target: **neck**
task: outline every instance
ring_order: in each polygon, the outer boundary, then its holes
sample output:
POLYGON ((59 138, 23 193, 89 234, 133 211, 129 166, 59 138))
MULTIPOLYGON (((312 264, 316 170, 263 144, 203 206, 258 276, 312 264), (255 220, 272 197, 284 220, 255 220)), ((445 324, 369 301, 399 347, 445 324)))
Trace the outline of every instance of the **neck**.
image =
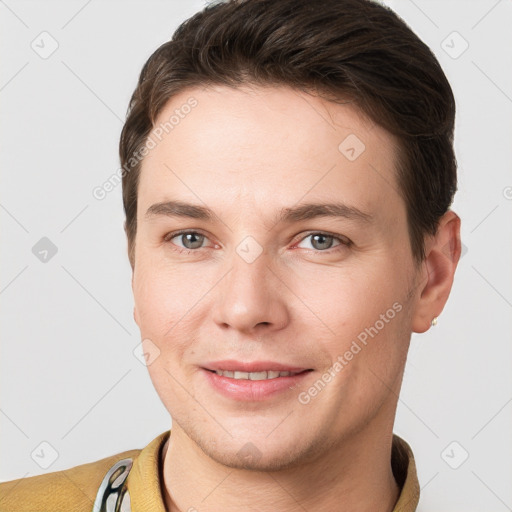
POLYGON ((185 512, 192 511, 211 512, 221 510, 228 512, 240 511, 241 504, 250 504, 253 508, 263 512, 279 510, 283 512, 302 510, 313 512, 331 510, 342 512, 357 510, 361 512, 392 512, 400 494, 400 490, 392 473, 391 464, 392 430, 385 436, 367 430, 356 433, 339 445, 331 447, 320 458, 289 469, 272 472, 264 472, 235 469, 220 464, 206 455, 185 433, 176 423, 172 429, 172 434, 163 448, 163 474, 165 506, 168 512, 185 512))

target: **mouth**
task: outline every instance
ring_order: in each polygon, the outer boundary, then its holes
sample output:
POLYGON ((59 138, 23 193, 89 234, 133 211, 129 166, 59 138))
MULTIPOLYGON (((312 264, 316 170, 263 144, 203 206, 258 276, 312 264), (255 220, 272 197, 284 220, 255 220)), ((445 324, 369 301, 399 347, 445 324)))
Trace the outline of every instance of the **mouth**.
POLYGON ((212 390, 232 400, 250 402, 262 401, 279 395, 284 397, 287 392, 290 399, 290 391, 295 389, 303 383, 314 370, 305 368, 294 367, 272 362, 261 362, 245 363, 234 361, 220 361, 201 368, 202 372, 212 390))
POLYGON ((272 372, 288 372, 292 374, 296 374, 307 370, 307 367, 302 367, 290 365, 274 361, 267 360, 253 361, 241 361, 230 359, 214 361, 204 364, 204 369, 216 372, 219 371, 223 372, 260 373, 265 372, 273 374, 272 372))
POLYGON ((255 372, 220 370, 206 370, 217 375, 237 380, 245 380, 258 381, 267 380, 298 375, 307 372, 313 371, 312 369, 308 369, 295 372, 274 370, 267 370, 255 372))

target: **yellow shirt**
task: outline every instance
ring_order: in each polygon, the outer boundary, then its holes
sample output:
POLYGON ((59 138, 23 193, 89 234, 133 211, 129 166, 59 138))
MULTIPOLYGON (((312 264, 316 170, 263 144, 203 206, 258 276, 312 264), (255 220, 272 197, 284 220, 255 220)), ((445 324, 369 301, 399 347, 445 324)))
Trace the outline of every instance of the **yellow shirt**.
MULTIPOLYGON (((133 458, 133 465, 127 478, 126 484, 130 499, 132 512, 166 512, 161 489, 162 482, 160 472, 161 450, 171 432, 166 430, 142 449, 126 451, 94 462, 51 473, 0 483, 0 512, 91 512, 100 485, 107 471, 118 461, 125 458, 133 458)), ((420 492, 413 453, 408 443, 394 433, 392 451, 392 466, 394 474, 401 491, 393 512, 415 512, 418 503, 420 492)))

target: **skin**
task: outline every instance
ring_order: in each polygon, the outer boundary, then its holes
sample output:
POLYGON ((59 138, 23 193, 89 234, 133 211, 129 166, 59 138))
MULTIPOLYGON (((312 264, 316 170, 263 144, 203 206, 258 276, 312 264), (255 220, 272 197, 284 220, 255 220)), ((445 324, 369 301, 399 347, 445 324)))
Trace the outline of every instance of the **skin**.
POLYGON ((140 176, 133 274, 134 316, 142 335, 161 351, 148 368, 154 386, 173 420, 172 434, 163 451, 163 493, 168 511, 276 511, 392 511, 400 492, 390 468, 392 431, 411 333, 427 331, 446 303, 460 254, 460 218, 451 210, 442 217, 436 237, 426 237, 426 260, 417 266, 411 253, 405 208, 394 173, 396 142, 391 134, 362 116, 350 103, 336 104, 286 87, 191 88, 170 99, 154 126, 166 120, 193 95, 199 103, 144 159, 140 176), (271 360, 314 370, 296 387, 260 402, 240 402, 222 396, 207 383, 202 365, 220 359, 271 360), (342 201, 373 216, 368 224, 351 219, 323 217, 287 224, 274 222, 279 209, 307 202, 342 201), (308 404, 299 403, 298 396, 312 386, 347 351, 358 335, 377 321, 396 302, 403 307, 308 404), (144 215, 152 204, 172 199, 208 207, 217 214, 213 221, 144 215), (250 264, 235 251, 246 236, 252 236, 264 251, 250 264), (352 162, 337 147, 351 133, 365 144, 365 150, 352 162), (237 452, 249 442, 256 447, 258 457, 243 460, 237 452), (169 236, 183 228, 199 233, 194 247, 187 236, 169 236), (318 231, 338 237, 317 240, 318 231))

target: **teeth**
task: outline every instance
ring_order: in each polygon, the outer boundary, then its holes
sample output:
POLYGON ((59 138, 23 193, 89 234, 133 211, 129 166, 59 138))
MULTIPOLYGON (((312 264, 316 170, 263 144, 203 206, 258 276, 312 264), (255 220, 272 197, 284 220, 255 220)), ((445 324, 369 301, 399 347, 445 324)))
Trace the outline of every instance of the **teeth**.
POLYGON ((233 378, 237 380, 241 379, 252 380, 262 380, 273 379, 279 377, 286 377, 300 372, 278 371, 269 371, 255 372, 231 371, 217 370, 214 372, 218 375, 226 377, 233 378))

